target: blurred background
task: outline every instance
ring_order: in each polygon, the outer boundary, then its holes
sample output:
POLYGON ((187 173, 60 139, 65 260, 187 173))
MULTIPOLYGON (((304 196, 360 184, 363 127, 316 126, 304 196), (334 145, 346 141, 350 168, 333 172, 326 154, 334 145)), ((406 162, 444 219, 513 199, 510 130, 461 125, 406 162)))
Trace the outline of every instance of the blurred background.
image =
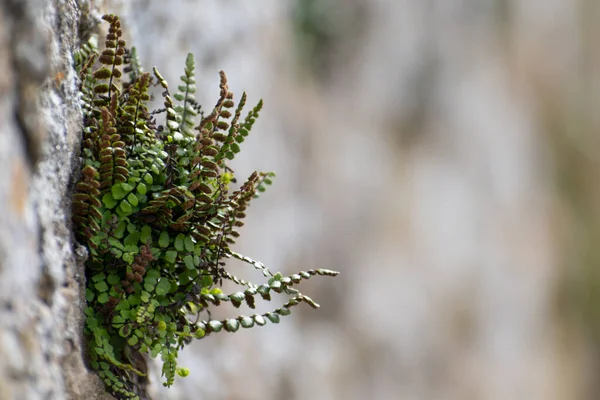
MULTIPOLYGON (((119 15, 145 66, 156 65, 173 86, 181 74, 187 51, 196 54, 199 103, 210 109, 218 96, 218 70, 225 70, 237 99, 245 89, 252 103, 264 98, 264 109, 234 168, 242 178, 256 169, 277 172, 276 184, 252 207, 237 250, 287 274, 315 267, 342 271, 338 278, 313 279, 302 290, 323 306, 317 311, 302 307, 278 325, 209 337, 186 348, 179 361, 192 372, 169 390, 156 389, 164 399, 261 400, 448 399, 597 399, 600 366, 600 184, 600 44, 600 2, 589 0, 309 0, 105 0, 105 10, 119 15)), ((261 280, 261 275, 242 265, 235 273, 248 279, 261 280)))

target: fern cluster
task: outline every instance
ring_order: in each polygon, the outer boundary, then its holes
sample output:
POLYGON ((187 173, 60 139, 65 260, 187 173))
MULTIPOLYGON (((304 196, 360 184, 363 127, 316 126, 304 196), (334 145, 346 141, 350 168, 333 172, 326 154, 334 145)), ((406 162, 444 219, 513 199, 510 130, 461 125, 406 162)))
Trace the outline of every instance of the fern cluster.
POLYGON ((195 99, 194 58, 188 54, 180 84, 174 93, 155 67, 151 73, 142 71, 134 51, 126 47, 118 17, 107 15, 102 18, 110 24, 103 51, 99 52, 93 43, 84 47, 75 58, 81 81, 81 100, 84 122, 81 153, 82 169, 73 199, 73 220, 77 239, 88 247, 85 332, 88 338, 90 363, 116 398, 135 399, 140 397, 139 383, 146 373, 142 355, 161 358, 165 387, 173 384, 176 375, 185 376, 190 371, 177 365, 177 353, 193 339, 200 339, 211 333, 261 326, 267 322, 278 323, 281 316, 288 315, 292 307, 304 302, 316 308, 317 304, 293 288, 296 284, 315 275, 337 275, 330 270, 311 270, 285 277, 271 272, 262 264, 232 250, 250 202, 272 182, 273 173, 255 172, 235 191, 230 187, 237 182, 227 163, 240 152, 240 146, 250 132, 262 106, 261 101, 243 117, 246 94, 235 104, 224 73, 220 74, 220 93, 217 103, 207 116, 202 112, 195 99), (228 302, 237 308, 243 303, 254 309, 256 299, 270 300, 273 292, 291 296, 285 305, 271 312, 222 320, 211 320, 209 310, 228 302), (263 273, 268 282, 257 285, 238 278, 227 271, 225 261, 230 258, 241 260, 263 273), (160 87, 164 101, 164 109, 150 111, 151 88, 160 87), (224 280, 240 285, 240 291, 227 295, 219 288, 224 280), (158 124, 155 117, 164 115, 164 124, 158 124))

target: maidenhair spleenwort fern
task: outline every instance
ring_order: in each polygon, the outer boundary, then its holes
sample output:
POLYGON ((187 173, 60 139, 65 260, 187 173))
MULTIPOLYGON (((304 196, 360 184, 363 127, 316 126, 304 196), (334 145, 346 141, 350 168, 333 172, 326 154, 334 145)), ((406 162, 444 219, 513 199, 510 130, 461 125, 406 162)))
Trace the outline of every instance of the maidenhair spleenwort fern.
POLYGON ((273 173, 254 172, 236 191, 229 188, 236 180, 227 164, 240 150, 240 146, 251 130, 262 106, 261 101, 243 118, 246 94, 235 104, 224 73, 220 74, 220 95, 211 113, 204 116, 195 100, 194 60, 191 54, 187 58, 181 82, 174 94, 155 67, 151 73, 142 70, 133 50, 126 47, 118 17, 108 14, 102 18, 110 24, 103 51, 99 53, 94 43, 84 46, 76 56, 76 65, 81 77, 81 100, 84 122, 81 151, 82 168, 73 199, 73 221, 77 239, 88 248, 85 333, 88 339, 89 361, 112 394, 121 399, 142 398, 146 371, 143 355, 161 359, 165 387, 172 385, 176 375, 186 376, 190 371, 177 365, 177 353, 193 339, 200 339, 210 334, 276 323, 296 305, 304 302, 317 309, 317 304, 293 287, 299 283, 316 275, 335 276, 338 272, 317 269, 286 276, 271 273, 264 265, 231 250, 250 202, 271 183, 273 173), (253 309, 257 298, 270 301, 272 292, 291 296, 287 304, 271 312, 222 320, 211 320, 208 310, 229 302, 237 309, 243 302, 253 309), (235 277, 227 271, 225 260, 231 258, 240 260, 259 270, 267 279, 266 283, 257 285, 235 277), (158 85, 164 99, 164 109, 149 111, 150 89, 158 85), (219 288, 223 281, 231 281, 240 286, 240 291, 226 295, 219 288), (155 120, 165 114, 163 126, 155 120))

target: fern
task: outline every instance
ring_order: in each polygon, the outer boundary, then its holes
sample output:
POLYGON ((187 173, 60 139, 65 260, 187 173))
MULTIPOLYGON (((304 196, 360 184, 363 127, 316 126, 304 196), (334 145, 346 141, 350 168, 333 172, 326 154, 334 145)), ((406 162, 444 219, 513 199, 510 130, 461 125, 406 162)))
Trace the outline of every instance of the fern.
POLYGON ((316 308, 317 304, 294 287, 314 275, 335 276, 337 272, 326 270, 303 271, 286 277, 270 271, 261 263, 232 250, 250 203, 272 183, 273 173, 255 172, 236 190, 229 189, 236 179, 227 164, 240 150, 240 145, 249 134, 262 107, 262 100, 243 118, 247 96, 245 92, 236 106, 224 72, 220 73, 219 98, 211 112, 205 116, 195 99, 195 67, 193 55, 188 55, 177 91, 171 95, 168 84, 155 67, 150 74, 141 68, 134 49, 129 50, 123 40, 119 17, 107 15, 102 18, 110 24, 104 50, 99 53, 93 43, 84 46, 74 59, 81 78, 81 99, 84 122, 81 151, 82 169, 73 199, 73 221, 77 239, 88 247, 85 333, 88 339, 90 363, 112 394, 121 399, 137 399, 142 395, 146 369, 143 355, 161 359, 165 387, 172 385, 176 377, 189 375, 189 370, 178 366, 177 355, 190 341, 223 331, 230 332, 277 322, 295 306, 304 303, 316 308), (292 296, 285 305, 270 312, 218 321, 210 319, 210 309, 228 303, 237 308, 243 303, 254 309, 257 299, 270 301, 272 292, 292 296), (226 270, 226 261, 233 257, 262 272, 269 282, 258 285, 236 277, 226 270), (148 110, 151 87, 161 86, 165 109, 148 110), (226 296, 219 287, 223 281, 232 281, 243 290, 226 296), (155 117, 164 113, 164 125, 157 125, 155 117))

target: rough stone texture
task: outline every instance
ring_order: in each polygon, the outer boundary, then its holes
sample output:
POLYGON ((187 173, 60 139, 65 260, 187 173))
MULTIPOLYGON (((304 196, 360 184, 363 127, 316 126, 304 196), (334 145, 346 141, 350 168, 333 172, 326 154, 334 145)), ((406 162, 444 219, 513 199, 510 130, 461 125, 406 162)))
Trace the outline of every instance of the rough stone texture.
POLYGON ((72 53, 78 44, 78 28, 82 19, 78 7, 89 6, 88 2, 17 0, 0 2, 0 66, 3 72, 0 79, 0 208, 4 211, 0 217, 0 399, 106 399, 102 386, 96 376, 87 372, 82 359, 82 297, 83 263, 73 250, 69 219, 71 174, 77 163, 76 152, 79 143, 80 115, 76 92, 76 78, 72 65, 72 53))

